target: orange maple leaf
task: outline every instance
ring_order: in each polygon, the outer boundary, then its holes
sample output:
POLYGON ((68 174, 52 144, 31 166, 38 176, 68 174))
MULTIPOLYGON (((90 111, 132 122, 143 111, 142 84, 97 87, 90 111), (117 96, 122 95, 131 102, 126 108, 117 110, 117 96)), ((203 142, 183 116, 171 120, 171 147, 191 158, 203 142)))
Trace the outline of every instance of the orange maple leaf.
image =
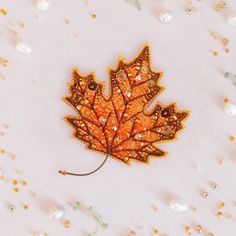
POLYGON ((185 111, 177 112, 174 103, 166 107, 160 104, 156 104, 150 112, 147 111, 148 106, 152 103, 154 99, 163 89, 157 84, 162 76, 162 72, 155 72, 151 69, 150 62, 149 47, 145 46, 135 59, 128 63, 120 60, 116 69, 109 71, 110 77, 110 96, 104 96, 104 85, 95 80, 95 75, 92 73, 86 76, 81 75, 76 67, 72 73, 72 81, 69 86, 70 95, 64 98, 77 112, 78 116, 67 116, 66 119, 73 127, 75 131, 74 136, 78 139, 88 144, 88 148, 96 151, 101 152, 118 159, 128 164, 131 159, 147 163, 150 156, 163 157, 166 153, 154 145, 162 141, 174 139, 177 132, 183 128, 181 122, 189 113, 185 111))

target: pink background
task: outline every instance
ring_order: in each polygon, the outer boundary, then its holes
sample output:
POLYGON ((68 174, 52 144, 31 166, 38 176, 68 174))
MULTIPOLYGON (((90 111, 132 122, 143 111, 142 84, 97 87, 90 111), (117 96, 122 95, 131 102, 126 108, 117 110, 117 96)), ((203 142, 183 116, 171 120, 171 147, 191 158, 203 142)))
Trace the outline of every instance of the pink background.
MULTIPOLYGON (((183 8, 184 1, 164 1, 165 5, 174 13, 174 20, 166 26, 157 20, 155 1, 143 1, 141 11, 122 0, 101 0, 93 1, 87 6, 80 0, 51 0, 51 7, 45 12, 40 14, 31 0, 4 0, 0 6, 8 10, 8 16, 0 16, 0 57, 7 57, 11 64, 6 68, 0 67, 1 72, 7 75, 7 80, 0 82, 0 123, 8 123, 10 128, 5 137, 0 137, 0 147, 17 154, 17 158, 14 162, 0 156, 0 165, 8 179, 17 178, 14 168, 20 169, 29 185, 17 194, 12 191, 10 183, 0 182, 0 200, 3 206, 0 210, 0 235, 13 236, 30 236, 30 230, 45 230, 52 236, 63 236, 84 235, 84 231, 92 231, 95 226, 94 221, 82 214, 71 209, 67 202, 79 200, 86 205, 92 205, 96 211, 100 213, 109 225, 108 229, 99 231, 98 236, 126 236, 129 228, 135 229, 138 235, 151 235, 152 227, 157 227, 161 233, 171 236, 184 235, 184 224, 199 223, 217 236, 236 236, 236 208, 232 205, 236 200, 235 180, 236 176, 236 144, 229 141, 229 134, 236 135, 236 118, 227 118, 223 111, 223 99, 227 97, 236 103, 236 87, 223 77, 225 71, 236 72, 236 28, 227 24, 224 14, 214 11, 212 5, 216 1, 193 1, 197 11, 191 15, 186 14, 183 8), (135 57, 146 41, 150 44, 153 69, 166 72, 160 84, 167 89, 157 98, 160 102, 166 105, 174 101, 178 102, 178 108, 190 110, 191 114, 185 124, 186 128, 181 132, 177 141, 161 144, 161 148, 170 154, 163 160, 151 159, 150 166, 132 162, 131 168, 111 158, 101 170, 88 178, 63 177, 56 173, 61 168, 82 172, 94 169, 104 159, 103 155, 86 150, 83 144, 71 138, 72 130, 62 119, 65 115, 74 114, 73 110, 60 99, 68 93, 67 86, 72 68, 76 65, 82 73, 96 72, 98 80, 105 81, 108 90, 108 81, 107 66, 115 67, 119 53, 129 60, 135 57), (66 218, 72 222, 71 229, 66 229, 59 223, 50 222, 44 209, 51 200, 66 207, 66 218), (15 40, 6 28, 11 20, 20 37, 34 48, 30 55, 21 54, 15 50, 15 40), (177 215, 168 208, 169 199, 178 197, 198 208, 197 212, 190 211, 177 215), (234 215, 231 220, 224 219, 218 220, 213 213, 214 207, 220 199, 226 203, 226 211, 234 215), (209 29, 230 39, 230 54, 224 53, 220 42, 210 38, 209 29), (225 166, 219 166, 215 160, 224 155, 227 159, 225 166), (12 214, 4 206, 11 203, 17 206, 16 212, 12 214), (31 206, 27 213, 19 206, 25 201, 31 206), (209 181, 215 181, 220 186, 214 191, 209 185, 209 181), (200 193, 204 190, 209 192, 209 200, 203 199, 200 193), (25 29, 18 29, 19 20, 25 22, 25 29), (32 199, 29 194, 30 190, 36 192, 38 197, 32 199), (151 204, 157 205, 159 209, 156 213, 150 208, 151 204), (212 50, 220 52, 218 57, 213 57, 212 50), (96 13, 97 19, 91 19, 90 13, 96 13), (71 23, 65 24, 64 19, 68 19, 71 23)), ((236 11, 236 2, 231 0, 229 9, 236 11)))

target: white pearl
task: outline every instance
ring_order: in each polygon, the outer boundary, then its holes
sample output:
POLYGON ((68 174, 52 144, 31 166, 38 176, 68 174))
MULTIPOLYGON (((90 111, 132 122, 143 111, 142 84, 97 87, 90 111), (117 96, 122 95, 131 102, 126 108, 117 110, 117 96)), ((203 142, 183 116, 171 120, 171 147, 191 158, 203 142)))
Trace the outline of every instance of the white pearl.
POLYGON ((24 54, 30 54, 32 50, 31 46, 27 44, 23 41, 18 41, 18 43, 16 45, 16 49, 20 52, 24 54))
POLYGON ((225 103, 224 107, 224 111, 227 116, 231 117, 236 116, 236 105, 233 104, 229 102, 225 103))
POLYGON ((44 11, 48 9, 50 4, 51 3, 47 0, 37 0, 36 5, 37 9, 41 11, 44 11))
POLYGON ((165 12, 160 13, 158 17, 159 17, 159 20, 163 23, 168 23, 172 21, 173 17, 172 13, 170 11, 166 10, 165 12))
POLYGON ((179 199, 175 199, 171 201, 169 205, 172 211, 176 213, 182 213, 187 211, 189 207, 188 204, 183 201, 184 200, 179 199))
POLYGON ((58 206, 58 207, 50 211, 49 215, 49 219, 55 221, 59 220, 64 216, 65 212, 65 211, 64 207, 60 206, 58 206))
POLYGON ((236 26, 236 14, 234 13, 232 14, 230 14, 227 18, 228 23, 233 26, 236 26))

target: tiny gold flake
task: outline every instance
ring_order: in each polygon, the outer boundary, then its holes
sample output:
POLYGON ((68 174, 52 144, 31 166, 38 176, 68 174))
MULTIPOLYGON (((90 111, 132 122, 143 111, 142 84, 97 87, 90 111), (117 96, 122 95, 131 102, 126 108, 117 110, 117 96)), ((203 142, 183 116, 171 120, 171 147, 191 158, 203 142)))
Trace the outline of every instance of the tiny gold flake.
POLYGON ((222 40, 222 44, 225 46, 227 46, 229 44, 229 40, 227 38, 223 38, 222 40))
POLYGON ((185 228, 185 232, 189 235, 191 235, 191 230, 190 226, 186 225, 185 228))
POLYGON ((4 15, 7 15, 7 10, 2 8, 1 10, 0 8, 0 13, 4 15))
POLYGON ((218 52, 216 51, 214 51, 213 54, 214 56, 218 56, 218 52))
POLYGON ((22 179, 21 183, 24 187, 25 186, 27 185, 27 181, 23 180, 22 179))
POLYGON ((229 101, 228 97, 227 99, 226 97, 224 100, 224 103, 228 103, 229 101))
POLYGON ((24 211, 25 210, 29 209, 29 205, 28 204, 24 204, 23 207, 24 211))
POLYGON ((235 137, 232 135, 230 135, 229 138, 230 141, 233 142, 235 141, 235 137))
POLYGON ((16 187, 13 189, 15 193, 18 193, 19 192, 19 188, 16 187))
POLYGON ((1 149, 0 152, 1 154, 5 154, 6 152, 6 150, 5 149, 1 149))
POLYGON ((71 222, 69 220, 65 220, 64 219, 63 224, 65 228, 70 228, 71 226, 71 222))
POLYGON ((19 22, 19 27, 21 28, 25 28, 25 23, 23 22, 19 22))
POLYGON ((18 182, 15 178, 13 181, 12 179, 12 184, 15 185, 19 184, 18 183, 18 182))
POLYGON ((197 233, 202 233, 203 231, 203 229, 201 225, 196 225, 195 229, 197 233))
POLYGON ((215 214, 218 219, 221 219, 223 217, 223 213, 220 211, 216 211, 215 214))
POLYGON ((221 201, 221 202, 218 203, 217 206, 218 209, 222 209, 225 208, 225 203, 221 201))
POLYGON ((208 236, 213 236, 215 235, 211 232, 209 232, 205 235, 208 236))
POLYGON ((67 24, 71 23, 70 22, 68 19, 64 19, 64 23, 67 24))
POLYGON ((94 19, 96 19, 97 15, 96 17, 96 14, 92 13, 94 14, 91 14, 91 18, 94 19))
POLYGON ((230 49, 228 48, 226 48, 224 49, 225 53, 229 53, 230 51, 230 49))
POLYGON ((158 229, 155 228, 153 231, 154 234, 158 234, 159 233, 158 229))

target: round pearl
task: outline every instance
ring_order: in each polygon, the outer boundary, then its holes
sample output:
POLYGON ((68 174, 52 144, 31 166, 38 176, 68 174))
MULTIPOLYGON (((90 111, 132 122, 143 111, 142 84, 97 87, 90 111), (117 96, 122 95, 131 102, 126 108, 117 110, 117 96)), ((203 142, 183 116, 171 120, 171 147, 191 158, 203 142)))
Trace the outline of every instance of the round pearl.
POLYGON ((175 199, 171 201, 169 205, 172 211, 176 213, 182 213, 187 211, 189 207, 188 204, 183 201, 184 200, 179 199, 175 199))
POLYGON ((166 11, 161 13, 159 16, 159 20, 163 23, 168 23, 172 21, 173 17, 172 13, 170 11, 166 10, 166 11))
POLYGON ((236 26, 236 14, 234 13, 230 15, 227 17, 227 19, 228 23, 233 26, 236 26))
POLYGON ((229 102, 225 103, 224 107, 224 111, 227 116, 231 117, 236 116, 236 105, 233 104, 229 102))
POLYGON ((43 11, 47 10, 50 4, 51 3, 47 0, 37 0, 36 5, 37 9, 41 11, 43 11))
POLYGON ((18 43, 16 45, 16 49, 20 52, 24 54, 30 54, 32 50, 32 48, 27 44, 23 41, 18 41, 18 43))
POLYGON ((54 221, 58 221, 59 220, 64 216, 65 212, 65 211, 64 207, 60 206, 58 206, 58 207, 52 210, 51 211, 49 214, 49 219, 54 221))

